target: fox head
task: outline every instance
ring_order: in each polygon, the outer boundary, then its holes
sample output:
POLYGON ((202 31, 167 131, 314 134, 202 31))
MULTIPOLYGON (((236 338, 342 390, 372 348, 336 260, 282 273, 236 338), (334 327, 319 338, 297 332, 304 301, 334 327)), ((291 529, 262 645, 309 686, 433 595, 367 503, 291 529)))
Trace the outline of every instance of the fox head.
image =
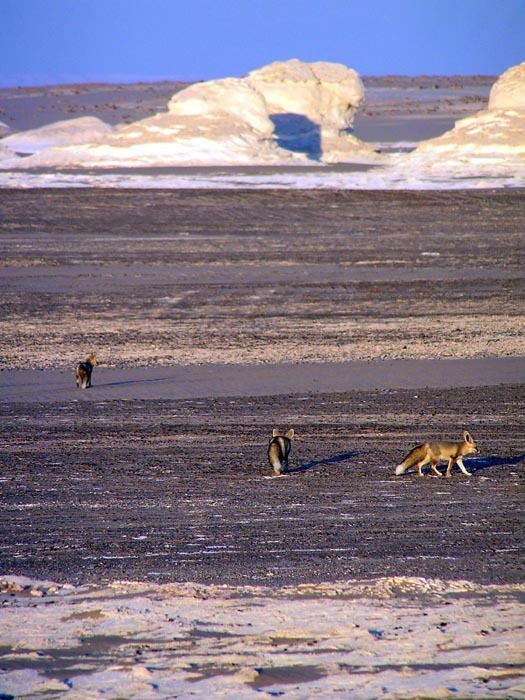
POLYGON ((98 364, 94 353, 91 353, 90 357, 88 359, 91 364, 95 366, 96 365, 98 364))
POLYGON ((464 438, 465 448, 463 454, 477 453, 478 451, 476 444, 468 431, 464 431, 463 438, 464 438))

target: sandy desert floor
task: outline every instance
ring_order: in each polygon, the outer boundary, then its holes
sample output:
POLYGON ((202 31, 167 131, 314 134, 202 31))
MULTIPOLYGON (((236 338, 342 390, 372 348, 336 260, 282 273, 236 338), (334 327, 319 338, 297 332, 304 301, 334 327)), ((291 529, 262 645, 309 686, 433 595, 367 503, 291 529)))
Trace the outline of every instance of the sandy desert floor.
POLYGON ((523 267, 525 199, 522 189, 446 192, 22 190, 0 190, 0 364, 0 505, 0 603, 0 698, 94 698, 251 697, 319 698, 523 697, 525 693, 523 614, 524 573, 522 512, 524 448, 523 267), (413 445, 431 437, 459 439, 464 428, 472 431, 480 452, 465 459, 471 478, 454 469, 452 479, 394 475, 395 466, 413 445), (288 475, 272 479, 265 451, 272 427, 297 429, 288 475), (73 364, 94 350, 99 358, 90 390, 74 388, 73 364))

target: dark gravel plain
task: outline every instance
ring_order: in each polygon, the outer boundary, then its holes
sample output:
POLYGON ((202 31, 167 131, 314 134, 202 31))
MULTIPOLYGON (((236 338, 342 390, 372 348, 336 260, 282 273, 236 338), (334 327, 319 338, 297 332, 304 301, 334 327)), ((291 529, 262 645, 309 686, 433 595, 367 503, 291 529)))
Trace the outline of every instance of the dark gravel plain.
POLYGON ((0 571, 75 583, 120 579, 245 584, 282 584, 403 575, 497 583, 523 582, 525 571, 523 552, 523 390, 517 386, 464 390, 354 392, 342 394, 174 401, 97 401, 95 386, 89 400, 65 405, 33 403, 2 405, 2 474, 0 484, 2 532, 0 571), (451 479, 394 475, 395 466, 416 442, 429 435, 459 437, 461 427, 470 428, 481 452, 464 460, 474 475, 469 479, 455 469, 451 479), (289 475, 273 479, 266 458, 267 441, 278 415, 280 428, 295 427, 299 436, 292 449, 289 475))
MULTIPOLYGON (((125 400, 99 400, 95 386, 77 399, 24 402, 0 397, 0 572, 75 583, 126 579, 274 585, 400 575, 506 583, 524 582, 523 533, 524 385, 476 386, 454 389, 389 390, 181 400, 145 400, 132 382, 125 400), (455 469, 451 479, 394 477, 395 466, 415 444, 431 438, 460 439, 463 429, 470 429, 481 451, 466 461, 474 475, 469 480, 455 469), (273 427, 297 429, 288 476, 271 479, 265 449, 273 427)), ((171 192, 166 191, 0 191, 3 229, 0 245, 6 274, 1 284, 3 369, 68 368, 64 357, 84 356, 88 338, 80 322, 99 329, 88 340, 111 344, 114 366, 139 366, 137 347, 157 347, 142 366, 165 362, 181 346, 190 357, 201 347, 218 363, 227 351, 246 360, 246 346, 252 347, 254 363, 265 358, 303 362, 322 345, 338 361, 338 323, 353 319, 363 330, 347 343, 360 357, 375 341, 394 356, 428 357, 449 346, 474 356, 516 354, 523 311, 523 226, 525 206, 523 192, 171 192), (344 281, 341 270, 359 271, 361 262, 374 278, 344 281), (438 330, 450 315, 460 343, 438 330), (184 265, 186 277, 171 281, 166 269, 184 265), (277 353, 282 328, 287 328, 285 357, 277 353), (148 266, 147 279, 131 273, 136 265, 148 266), (165 296, 181 298, 166 311, 165 296), (284 264, 294 273, 280 278, 284 264), (133 282, 122 289, 127 270, 133 282), (421 326, 410 331, 413 316, 421 326)))

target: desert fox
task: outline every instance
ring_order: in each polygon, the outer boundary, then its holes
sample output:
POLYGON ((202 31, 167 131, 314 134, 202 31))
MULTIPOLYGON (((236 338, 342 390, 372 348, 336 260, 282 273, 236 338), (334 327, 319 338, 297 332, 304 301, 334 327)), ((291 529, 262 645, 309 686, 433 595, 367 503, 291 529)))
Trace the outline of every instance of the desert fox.
POLYGON ((78 363, 75 372, 77 389, 80 387, 84 389, 91 387, 91 379, 93 368, 97 363, 95 356, 93 353, 83 362, 78 363))
POLYGON ((422 476, 422 467, 429 462, 432 470, 436 476, 442 477, 441 473, 437 468, 438 463, 443 460, 448 460, 448 464, 446 472, 446 477, 450 477, 453 464, 456 462, 464 475, 471 476, 463 464, 462 457, 465 455, 478 452, 476 445, 469 432, 465 431, 463 435, 464 440, 457 442, 431 442, 420 445, 414 448, 396 468, 396 475, 402 475, 409 467, 417 466, 418 476, 422 476))
POLYGON ((291 449, 291 440, 294 435, 294 429, 288 430, 283 436, 279 435, 279 431, 274 429, 269 443, 268 452, 268 457, 270 465, 273 467, 274 473, 279 475, 288 468, 288 459, 291 449))

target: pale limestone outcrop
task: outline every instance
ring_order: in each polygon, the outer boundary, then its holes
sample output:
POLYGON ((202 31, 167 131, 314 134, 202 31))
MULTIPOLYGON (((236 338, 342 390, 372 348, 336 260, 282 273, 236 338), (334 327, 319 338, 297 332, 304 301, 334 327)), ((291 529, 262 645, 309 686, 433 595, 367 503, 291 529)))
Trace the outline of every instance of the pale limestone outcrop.
POLYGON ((488 105, 489 109, 498 109, 525 110, 525 62, 524 62, 509 69, 504 73, 500 77, 493 86, 490 93, 488 105))
POLYGON ((168 113, 181 119, 187 118, 190 125, 193 119, 197 121, 197 126, 207 127, 217 132, 220 125, 221 132, 226 131, 237 133, 248 127, 265 138, 271 138, 273 130, 272 124, 268 116, 266 103, 263 96, 250 85, 248 81, 241 79, 227 78, 193 85, 174 95, 168 104, 168 113))
POLYGON ((479 112, 473 116, 457 121, 453 129, 441 136, 421 143, 416 150, 419 153, 433 153, 437 155, 456 154, 484 157, 493 156, 519 155, 525 156, 525 110, 504 109, 488 109, 479 112))
POLYGON ((336 162, 355 158, 356 154, 370 154, 373 148, 357 139, 350 133, 355 112, 364 100, 364 86, 357 73, 341 64, 323 62, 305 63, 295 59, 284 62, 276 62, 250 73, 247 80, 265 99, 270 118, 274 124, 276 136, 280 145, 295 152, 304 152, 312 158, 328 162, 336 162))
POLYGON ((400 169, 423 172, 462 175, 466 177, 483 175, 489 178, 506 174, 521 173, 525 172, 525 63, 505 71, 494 85, 491 92, 488 109, 483 110, 470 117, 457 121, 453 129, 438 137, 420 143, 412 154, 407 155, 399 164, 400 169))
MULTIPOLYGON (((321 62, 308 64, 295 59, 282 63, 276 63, 251 73, 245 78, 230 78, 196 84, 174 95, 168 105, 168 111, 129 125, 121 126, 99 139, 79 138, 59 148, 50 148, 23 159, 16 167, 143 167, 187 165, 290 164, 373 158, 373 148, 357 140, 348 132, 355 110, 363 100, 364 90, 358 74, 342 65, 321 62)), ((22 143, 24 135, 20 133, 18 143, 22 143)))
POLYGON ((78 118, 60 121, 34 129, 16 133, 2 139, 2 144, 15 153, 34 153, 49 148, 65 145, 71 145, 102 142, 112 133, 113 127, 96 117, 87 116, 78 118))

